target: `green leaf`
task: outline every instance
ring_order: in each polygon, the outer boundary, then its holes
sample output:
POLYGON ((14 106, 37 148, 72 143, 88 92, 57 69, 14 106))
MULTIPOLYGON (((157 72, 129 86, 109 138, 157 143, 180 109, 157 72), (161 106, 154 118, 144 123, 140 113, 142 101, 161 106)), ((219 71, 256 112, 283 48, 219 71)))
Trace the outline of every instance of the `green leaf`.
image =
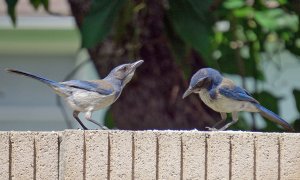
POLYGON ((16 23, 16 15, 15 8, 18 1, 19 0, 5 0, 7 5, 7 12, 9 15, 12 21, 13 25, 17 24, 16 23))
POLYGON ((298 29, 299 19, 297 15, 293 14, 289 14, 287 13, 282 9, 276 8, 278 9, 269 9, 262 11, 257 11, 255 14, 255 20, 263 27, 269 30, 280 30, 285 28, 289 29, 293 31, 297 31, 298 29))
POLYGON ((234 15, 239 18, 250 17, 254 16, 254 9, 251 7, 242 7, 244 8, 235 9, 233 12, 234 15))
MULTIPOLYGON (((254 96, 260 103, 261 104, 268 109, 277 114, 279 113, 279 102, 280 98, 276 97, 270 93, 266 91, 263 91, 259 93, 255 93, 254 96)), ((282 128, 275 123, 272 122, 267 119, 264 118, 267 126, 262 130, 269 132, 274 132, 283 131, 282 128)))
POLYGON ((300 119, 296 119, 293 124, 293 126, 296 131, 296 132, 300 132, 300 119))
POLYGON ((173 25, 175 31, 184 42, 195 49, 208 61, 211 57, 212 47, 211 48, 212 28, 211 30, 212 24, 209 20, 209 15, 208 11, 212 1, 186 0, 179 0, 175 1, 169 1, 170 5, 170 8, 168 12, 170 20, 173 25))
POLYGON ((30 0, 31 5, 35 8, 36 11, 41 3, 41 1, 39 0, 30 0))
POLYGON ((90 48, 94 47, 97 43, 101 42, 111 30, 113 24, 116 16, 119 11, 124 3, 127 1, 123 0, 93 0, 91 5, 90 10, 86 16, 84 18, 83 23, 80 29, 81 30, 82 42, 82 47, 86 48, 90 48))
POLYGON ((278 102, 280 98, 276 97, 270 93, 266 91, 263 91, 259 93, 255 93, 254 96, 263 106, 277 114, 278 114, 279 110, 278 102))
POLYGON ((264 80, 264 76, 261 70, 257 68, 257 65, 255 61, 251 58, 242 58, 240 59, 236 57, 238 52, 234 52, 238 50, 235 50, 231 49, 228 44, 223 44, 219 46, 219 51, 221 52, 221 56, 219 60, 218 61, 219 66, 221 67, 221 71, 224 73, 235 74, 240 74, 241 69, 238 64, 245 64, 241 67, 245 67, 243 71, 246 77, 252 77, 259 80, 264 80))
POLYGON ((223 5, 226 9, 235 9, 243 7, 245 4, 245 0, 228 0, 224 2, 223 5))
POLYGON ((297 109, 300 114, 300 90, 294 89, 293 92, 294 97, 296 104, 297 109))
POLYGON ((40 0, 43 6, 46 11, 49 11, 49 4, 48 0, 40 0))
POLYGON ((114 124, 113 116, 111 110, 108 110, 106 113, 104 120, 104 125, 110 129, 112 129, 116 127, 115 122, 114 124))

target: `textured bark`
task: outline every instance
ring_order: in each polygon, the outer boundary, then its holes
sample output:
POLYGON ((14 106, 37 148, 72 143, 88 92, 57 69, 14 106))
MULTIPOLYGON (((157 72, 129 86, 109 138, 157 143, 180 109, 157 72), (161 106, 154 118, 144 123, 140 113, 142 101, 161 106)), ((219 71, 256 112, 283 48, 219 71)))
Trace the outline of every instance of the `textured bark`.
MULTIPOLYGON (((176 63, 172 54, 168 40, 165 33, 164 20, 166 13, 161 0, 146 0, 146 7, 141 10, 136 14, 132 23, 128 28, 127 32, 131 33, 133 29, 138 29, 139 44, 133 56, 143 59, 145 61, 143 65, 137 69, 134 79, 125 88, 120 98, 112 105, 111 110, 117 128, 122 129, 194 129, 192 128, 202 129, 206 126, 213 124, 213 119, 211 114, 216 117, 215 113, 209 113, 196 96, 194 95, 183 100, 181 97, 188 84, 184 78, 183 73, 176 63)), ((133 40, 129 38, 124 40, 121 45, 116 43, 109 38, 95 48, 89 50, 90 55, 94 62, 100 75, 105 75, 115 66, 124 62, 128 62, 129 52, 126 48, 129 44, 133 44, 133 40)), ((78 25, 80 25, 86 10, 79 10, 87 1, 69 0, 71 8, 78 25)), ((193 51, 188 63, 192 65, 196 65, 197 69, 203 67, 203 60, 193 51)))

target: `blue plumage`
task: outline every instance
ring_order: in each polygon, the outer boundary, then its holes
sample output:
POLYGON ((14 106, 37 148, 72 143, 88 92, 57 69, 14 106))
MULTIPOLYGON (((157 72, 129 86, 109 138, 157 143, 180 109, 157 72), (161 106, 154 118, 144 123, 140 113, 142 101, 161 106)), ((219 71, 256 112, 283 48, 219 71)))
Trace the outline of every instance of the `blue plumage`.
POLYGON ((247 101, 257 103, 257 100, 256 100, 252 97, 251 96, 247 91, 237 86, 235 86, 231 88, 224 86, 226 87, 222 87, 222 86, 217 89, 219 89, 219 93, 229 98, 240 101, 247 101))
MULTIPOLYGON (((238 86, 236 86, 232 80, 222 77, 218 71, 211 68, 203 68, 196 72, 191 79, 189 87, 184 94, 183 97, 184 98, 192 93, 198 93, 201 99, 207 106, 216 111, 221 113, 222 121, 224 121, 227 117, 226 113, 232 113, 232 121, 218 130, 224 130, 233 124, 238 121, 238 112, 243 111, 254 112, 258 112, 264 117, 282 126, 287 130, 294 131, 294 129, 285 121, 277 115, 271 111, 259 104, 259 102, 255 99, 244 89, 238 86)), ((215 130, 215 128, 210 128, 211 130, 215 130)))
POLYGON ((114 91, 113 87, 106 82, 104 81, 93 82, 80 80, 72 80, 60 83, 68 86, 85 90, 90 91, 96 92, 103 95, 109 95, 113 93, 114 91))

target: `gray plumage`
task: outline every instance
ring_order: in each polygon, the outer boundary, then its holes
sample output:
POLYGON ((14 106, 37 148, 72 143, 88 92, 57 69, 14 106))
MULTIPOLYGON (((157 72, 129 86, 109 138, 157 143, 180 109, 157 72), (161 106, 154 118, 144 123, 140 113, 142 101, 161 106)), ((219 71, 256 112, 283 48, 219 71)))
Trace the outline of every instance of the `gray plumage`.
POLYGON ((103 129, 107 129, 107 128, 91 118, 93 112, 108 106, 115 102, 119 97, 122 91, 125 86, 132 78, 137 67, 139 67, 143 63, 143 59, 132 63, 120 65, 114 68, 104 79, 96 80, 85 81, 81 80, 73 80, 62 82, 56 82, 48 79, 41 76, 26 72, 13 69, 6 69, 6 71, 16 74, 21 75, 35 79, 46 84, 52 88, 58 95, 62 97, 73 110, 73 117, 79 122, 83 129, 87 129, 85 125, 81 121, 77 115, 82 112, 85 113, 85 118, 90 121, 96 124, 103 129))

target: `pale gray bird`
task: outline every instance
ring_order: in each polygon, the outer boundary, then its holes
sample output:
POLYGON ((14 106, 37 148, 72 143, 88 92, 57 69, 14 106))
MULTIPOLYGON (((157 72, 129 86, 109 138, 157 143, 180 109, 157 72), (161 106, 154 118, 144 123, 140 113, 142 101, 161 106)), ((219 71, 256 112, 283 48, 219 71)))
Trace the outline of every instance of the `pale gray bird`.
POLYGON ((96 121, 92 119, 92 112, 99 110, 108 106, 115 102, 119 97, 122 91, 125 86, 132 78, 137 67, 138 67, 145 61, 140 60, 133 63, 125 64, 120 65, 114 68, 104 79, 96 80, 82 81, 84 80, 73 80, 62 82, 56 82, 43 77, 26 72, 21 71, 13 69, 6 69, 6 71, 20 75, 26 76, 40 81, 46 84, 52 88, 58 95, 62 97, 73 110, 73 116, 78 122, 82 127, 83 129, 87 130, 86 126, 82 123, 78 116, 80 112, 85 113, 85 118, 90 121, 97 125, 102 129, 108 129, 96 121))

